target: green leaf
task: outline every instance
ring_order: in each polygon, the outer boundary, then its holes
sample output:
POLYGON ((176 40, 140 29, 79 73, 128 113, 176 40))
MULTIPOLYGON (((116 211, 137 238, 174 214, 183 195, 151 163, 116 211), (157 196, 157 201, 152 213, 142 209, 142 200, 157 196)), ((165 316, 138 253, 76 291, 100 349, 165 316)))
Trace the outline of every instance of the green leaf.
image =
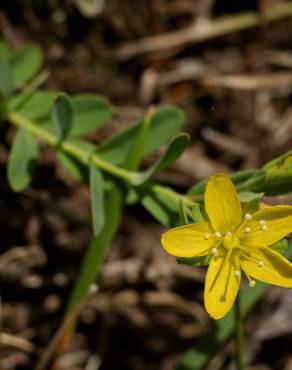
POLYGON ((281 254, 283 254, 287 249, 289 244, 288 243, 287 239, 283 239, 279 241, 271 246, 271 248, 281 254))
POLYGON ((0 92, 6 97, 8 97, 12 95, 13 91, 12 78, 10 66, 6 58, 4 57, 0 57, 0 92))
POLYGON ((10 49, 9 47, 5 42, 1 41, 0 42, 0 58, 8 58, 10 54, 10 49))
POLYGON ((212 255, 208 255, 208 256, 195 257, 191 258, 176 258, 177 263, 179 264, 183 264, 185 265, 199 267, 209 265, 212 255))
POLYGON ((34 167, 38 154, 38 146, 37 141, 23 128, 19 128, 15 136, 10 153, 8 163, 8 179, 11 186, 14 191, 20 191, 27 187, 30 183, 32 178, 34 167))
POLYGON ((39 70, 43 62, 43 57, 41 49, 36 45, 26 45, 25 47, 12 51, 10 60, 11 64, 13 81, 16 87, 20 87, 33 78, 39 70))
POLYGON ((292 191, 292 151, 289 152, 281 156, 266 164, 263 168, 266 172, 266 176, 265 181, 262 182, 262 186, 263 190, 268 195, 275 195, 288 193, 292 191))
POLYGON ((129 151, 127 156, 123 167, 127 169, 132 171, 136 171, 138 170, 140 165, 143 158, 143 154, 145 149, 145 144, 147 140, 149 134, 149 130, 151 125, 153 115, 153 111, 151 109, 145 117, 143 122, 142 122, 132 146, 129 151))
POLYGON ((36 120, 41 120, 49 117, 54 101, 55 94, 53 92, 43 91, 38 91, 21 93, 11 99, 9 103, 10 110, 14 111, 28 119, 36 120))
POLYGON ((192 208, 192 216, 193 222, 198 223, 196 222, 201 222, 205 221, 205 220, 202 214, 200 206, 198 203, 194 203, 193 207, 192 208))
POLYGON ((78 161, 74 158, 63 152, 57 152, 57 157, 60 163, 69 174, 75 179, 79 182, 86 184, 90 183, 89 182, 89 174, 88 167, 84 165, 78 161))
POLYGON ((72 126, 73 118, 73 113, 71 104, 67 95, 63 93, 61 93, 56 97, 52 110, 52 121, 56 131, 60 139, 64 139, 68 134, 72 126))
MULTIPOLYGON (((178 222, 179 216, 179 202, 173 200, 172 202, 171 198, 163 194, 164 193, 153 192, 151 187, 156 185, 147 183, 144 189, 136 188, 140 191, 144 191, 144 194, 140 194, 141 203, 148 212, 156 219, 165 226, 172 227, 176 226, 178 222)), ((162 189, 166 192, 172 192, 172 190, 165 187, 162 189)))
POLYGON ((239 194, 239 198, 241 203, 242 202, 244 203, 253 201, 253 200, 261 198, 264 194, 265 193, 258 193, 247 191, 241 191, 239 194))
MULTIPOLYGON (((147 140, 144 148, 143 157, 147 156, 159 148, 163 144, 167 142, 174 135, 180 131, 184 120, 184 116, 181 110, 174 107, 163 107, 158 109, 154 112, 147 140)), ((129 128, 113 136, 104 142, 99 146, 98 153, 105 159, 116 164, 123 165, 133 145, 135 139, 140 131, 145 117, 129 128)))
POLYGON ((182 134, 177 136, 171 141, 162 157, 147 170, 138 177, 136 184, 138 185, 144 183, 150 179, 154 174, 161 171, 168 166, 178 159, 183 152, 187 146, 189 142, 189 136, 186 134, 182 134))
POLYGON ((98 128, 102 127, 112 116, 112 112, 110 107, 106 100, 102 98, 92 94, 81 94, 83 95, 78 95, 71 98, 71 101, 73 108, 74 119, 72 128, 69 135, 81 136, 94 131, 98 128))
POLYGON ((112 240, 115 235, 119 225, 121 217, 124 194, 124 190, 121 184, 112 183, 112 187, 107 200, 107 206, 105 210, 105 221, 104 226, 101 232, 98 236, 93 237, 82 262, 81 270, 77 277, 77 280, 74 286, 66 309, 66 313, 69 314, 74 310, 81 300, 87 293, 90 286, 95 280, 99 272, 112 240))
POLYGON ((252 214, 258 210, 260 206, 260 203, 259 198, 255 198, 250 201, 245 203, 241 203, 242 210, 242 214, 244 214, 248 213, 252 214))
POLYGON ((91 201, 92 213, 93 227, 94 235, 97 236, 103 228, 105 219, 104 212, 104 181, 103 176, 101 171, 92 164, 91 163, 90 170, 90 183, 91 201))

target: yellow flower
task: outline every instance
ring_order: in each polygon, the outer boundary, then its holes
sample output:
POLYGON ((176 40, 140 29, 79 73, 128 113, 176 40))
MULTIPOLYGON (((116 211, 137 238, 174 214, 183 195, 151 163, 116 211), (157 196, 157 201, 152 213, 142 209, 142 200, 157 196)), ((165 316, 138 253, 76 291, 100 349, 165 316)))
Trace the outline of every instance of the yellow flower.
POLYGON ((190 258, 208 255, 212 255, 206 276, 204 296, 204 302, 207 312, 215 319, 220 319, 226 315, 232 307, 239 289, 242 271, 246 274, 252 287, 255 283, 255 279, 271 284, 286 287, 292 287, 292 264, 286 259, 269 247, 283 238, 292 231, 292 206, 279 205, 260 210, 251 215, 247 213, 242 215, 241 205, 235 187, 226 174, 215 174, 209 178, 204 195, 205 209, 210 221, 191 224, 171 229, 162 235, 161 242, 168 253, 177 257, 190 258))

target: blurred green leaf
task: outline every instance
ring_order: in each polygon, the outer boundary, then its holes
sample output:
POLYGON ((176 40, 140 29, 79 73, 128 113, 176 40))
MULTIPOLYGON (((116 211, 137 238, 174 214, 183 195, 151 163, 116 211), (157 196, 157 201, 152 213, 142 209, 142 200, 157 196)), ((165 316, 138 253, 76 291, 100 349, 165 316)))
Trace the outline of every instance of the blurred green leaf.
POLYGON ((205 221, 205 220, 202 214, 200 206, 198 203, 194 203, 194 204, 192 208, 192 216, 193 222, 196 222, 194 223, 205 221))
POLYGON ((123 167, 129 170, 134 171, 138 170, 140 165, 143 158, 145 147, 149 133, 149 128, 150 130, 153 114, 152 109, 145 117, 143 122, 141 124, 136 137, 133 141, 132 147, 130 149, 124 163, 123 167))
POLYGON ((41 119, 48 118, 52 108, 54 101, 55 94, 53 92, 43 91, 40 90, 38 91, 21 93, 11 99, 9 103, 10 110, 14 111, 28 119, 37 120, 41 119))
POLYGON ((57 155, 58 159, 60 163, 63 167, 73 178, 82 183, 87 184, 89 183, 89 174, 88 167, 84 165, 64 152, 58 152, 57 155))
POLYGON ((8 58, 10 53, 10 49, 8 45, 5 42, 1 41, 0 42, 0 58, 8 58))
POLYGON ((94 235, 97 236, 103 228, 105 219, 104 212, 105 212, 104 207, 105 209, 104 202, 104 181, 103 176, 101 171, 92 164, 91 163, 90 170, 90 183, 91 201, 92 215, 93 227, 94 235))
POLYGON ((13 83, 16 87, 20 87, 33 78, 39 70, 43 62, 43 55, 41 49, 36 45, 26 45, 25 47, 18 49, 12 51, 10 60, 11 66, 12 71, 13 83))
POLYGON ((54 104, 52 110, 52 121, 59 138, 64 139, 68 134, 72 126, 73 118, 73 113, 72 106, 70 102, 69 98, 66 94, 62 93, 61 93, 59 94, 58 94, 54 102, 54 104))
POLYGON ((102 98, 93 94, 83 94, 71 97, 71 101, 73 108, 74 119, 72 128, 69 135, 81 136, 91 132, 101 127, 110 119, 112 115, 112 111, 110 106, 105 99, 102 98))
POLYGON ((266 178, 262 185, 263 189, 267 195, 273 195, 284 194, 292 191, 292 151, 289 152, 281 156, 266 164, 263 168, 266 173, 266 178))
POLYGON ((74 286, 65 312, 68 314, 74 310, 80 301, 87 293, 90 286, 95 280, 99 272, 110 245, 119 225, 121 217, 124 195, 124 190, 122 185, 117 183, 113 183, 107 201, 105 211, 105 221, 104 226, 100 234, 92 239, 82 263, 81 269, 74 286))
POLYGON ((248 202, 242 202, 241 204, 242 210, 242 214, 244 214, 248 213, 252 214, 258 210, 260 206, 260 203, 259 198, 255 198, 248 202))
POLYGON ((13 91, 12 78, 10 66, 7 60, 8 59, 4 57, 0 57, 0 92, 6 97, 8 97, 12 95, 13 91))
POLYGON ((283 239, 279 241, 271 246, 271 248, 281 254, 283 254, 287 249, 289 244, 288 243, 287 239, 283 239))
POLYGON ((176 260, 178 264, 182 264, 190 266, 199 267, 208 265, 211 259, 212 255, 208 255, 208 256, 195 257, 191 258, 176 258, 176 260))
POLYGON ((147 181, 156 173, 161 171, 167 167, 180 157, 180 156, 186 148, 189 142, 189 136, 186 134, 182 134, 177 136, 171 141, 162 157, 147 170, 141 174, 137 180, 137 185, 141 184, 147 181))
MULTIPOLYGON (((144 189, 138 189, 144 191, 144 194, 140 194, 141 203, 145 209, 147 209, 150 214, 162 224, 169 227, 173 227, 177 225, 179 216, 178 212, 179 210, 179 203, 170 197, 162 193, 154 192, 151 188, 152 184, 147 183, 144 189)), ((164 192, 172 192, 172 189, 164 187, 164 192)))
POLYGON ((241 191, 240 193, 239 191, 239 196, 240 202, 244 202, 243 203, 254 201, 253 200, 261 198, 264 194, 265 193, 256 193, 248 191, 241 191))
MULTIPOLYGON (((148 139, 145 143, 143 157, 147 156, 159 148, 163 144, 180 131, 184 120, 184 116, 181 110, 174 107, 162 107, 155 110, 149 131, 148 139)), ((118 133, 102 143, 99 147, 98 152, 103 158, 113 163, 121 165, 124 163, 132 146, 135 139, 140 131, 145 117, 129 128, 119 133, 118 133)))
POLYGON ((10 153, 8 163, 8 180, 12 189, 15 191, 20 191, 27 187, 30 183, 32 178, 34 167, 38 154, 38 142, 23 128, 19 128, 15 136, 10 153))

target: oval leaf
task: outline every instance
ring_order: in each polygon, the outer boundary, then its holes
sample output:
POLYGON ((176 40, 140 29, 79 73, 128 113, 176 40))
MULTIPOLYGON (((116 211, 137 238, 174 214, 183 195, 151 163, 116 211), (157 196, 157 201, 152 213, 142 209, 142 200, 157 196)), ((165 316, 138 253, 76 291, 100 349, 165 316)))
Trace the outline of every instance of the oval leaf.
POLYGON ((183 152, 187 146, 189 142, 189 136, 186 134, 182 134, 177 136, 171 141, 162 157, 147 170, 138 177, 136 184, 139 185, 147 181, 156 173, 162 170, 167 167, 171 164, 178 159, 178 158, 183 152))
MULTIPOLYGON (((161 107, 154 112, 147 138, 144 148, 143 157, 147 156, 159 148, 163 144, 164 144, 172 137, 180 131, 184 120, 184 116, 182 111, 174 107, 161 107)), ((124 164, 129 152, 133 146, 133 143, 141 129, 141 127, 145 119, 145 117, 129 128, 113 136, 109 139, 105 141, 99 146, 98 153, 105 159, 113 163, 121 165, 124 164)))
POLYGON ((22 48, 12 51, 11 56, 11 64, 13 81, 15 86, 18 87, 23 86, 27 82, 33 78, 39 70, 41 66, 43 61, 43 57, 41 49, 35 45, 29 45, 22 48))
POLYGON ((77 136, 86 134, 91 132, 102 126, 109 120, 112 115, 111 109, 108 103, 102 98, 92 94, 81 94, 83 95, 78 95, 71 98, 71 102, 73 107, 74 119, 72 128, 69 135, 73 135, 77 136))
POLYGON ((27 187, 30 183, 32 178, 34 167, 38 154, 38 146, 37 142, 24 128, 20 128, 15 135, 14 139, 10 153, 8 163, 8 180, 11 186, 14 191, 20 191, 27 187))
POLYGON ((102 229, 104 225, 105 216, 104 213, 104 181, 103 177, 102 172, 98 169, 92 164, 90 168, 90 185, 91 199, 92 215, 93 227, 94 235, 98 235, 102 229))
POLYGON ((53 106, 52 113, 52 121, 57 133, 59 137, 59 138, 63 139, 66 137, 70 130, 72 126, 73 118, 73 113, 71 104, 67 95, 63 93, 60 93, 56 98, 53 106))
POLYGON ((55 95, 53 92, 43 91, 35 91, 33 92, 26 92, 18 95, 12 98, 9 104, 11 110, 16 112, 28 119, 41 119, 49 117, 50 112, 53 104, 55 95))
POLYGON ((0 91, 5 97, 9 97, 12 93, 13 92, 12 79, 10 66, 6 58, 4 57, 0 57, 0 91))

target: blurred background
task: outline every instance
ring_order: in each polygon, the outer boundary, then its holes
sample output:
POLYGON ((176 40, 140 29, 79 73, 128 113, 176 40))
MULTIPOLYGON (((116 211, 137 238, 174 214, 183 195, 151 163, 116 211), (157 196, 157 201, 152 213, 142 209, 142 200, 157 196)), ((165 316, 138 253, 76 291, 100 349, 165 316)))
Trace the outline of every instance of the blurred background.
MULTIPOLYGON (((182 108, 186 116, 185 130, 192 138, 190 146, 176 164, 157 176, 157 180, 182 192, 198 181, 217 171, 229 172, 257 167, 292 148, 292 2, 281 0, 123 0, 44 0, 0 1, 0 38, 15 48, 32 42, 42 46, 45 58, 45 68, 51 73, 44 85, 48 89, 70 93, 92 92, 107 97, 114 106, 114 119, 104 128, 88 138, 98 143, 142 116, 152 106, 171 104, 182 108)), ((60 359, 59 369, 114 370, 171 370, 178 364, 182 354, 207 332, 211 322, 202 305, 204 270, 176 264, 175 260, 164 253, 159 242, 163 228, 140 206, 128 207, 98 282, 99 294, 83 311, 75 334, 68 350, 60 359)), ((0 283, 2 299, 2 330, 25 338, 31 346, 2 345, 0 369, 33 369, 37 351, 45 347, 60 323, 64 306, 90 237, 90 197, 87 186, 76 183, 57 163, 54 152, 44 145, 32 186, 17 195, 9 189, 6 178, 6 165, 11 132, 1 127, 0 160, 0 228, 1 234, 0 283)), ((292 298, 291 291, 274 287, 269 289, 246 322, 247 357, 251 370, 292 370, 292 298)), ((227 342, 205 368, 209 370, 232 369, 233 342, 227 342)), ((290 195, 268 200, 273 203, 292 203, 290 195)), ((147 159, 143 165, 147 167, 158 157, 159 153, 147 159)), ((179 370, 188 370, 181 365, 179 370)))

